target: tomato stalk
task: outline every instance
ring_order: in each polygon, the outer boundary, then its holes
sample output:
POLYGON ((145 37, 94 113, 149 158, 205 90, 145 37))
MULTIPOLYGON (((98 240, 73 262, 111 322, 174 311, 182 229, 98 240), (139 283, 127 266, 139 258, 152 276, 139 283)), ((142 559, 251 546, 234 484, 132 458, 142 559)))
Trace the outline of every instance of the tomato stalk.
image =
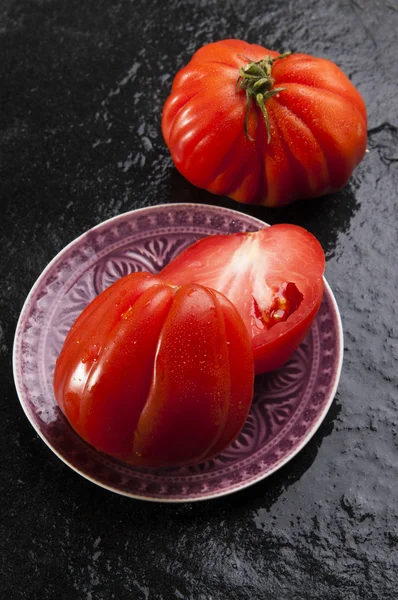
POLYGON ((251 61, 247 58, 251 62, 245 67, 239 67, 239 76, 236 83, 236 89, 240 88, 246 92, 246 96, 247 104, 244 125, 245 134, 250 141, 255 141, 251 137, 248 131, 248 122, 250 110, 254 99, 263 116, 268 134, 267 140, 269 144, 271 139, 271 134, 267 110, 265 104, 271 97, 286 89, 284 88, 273 88, 275 81, 271 74, 273 66, 276 60, 282 59, 290 55, 292 52, 287 52, 272 59, 268 54, 265 58, 257 62, 251 61))

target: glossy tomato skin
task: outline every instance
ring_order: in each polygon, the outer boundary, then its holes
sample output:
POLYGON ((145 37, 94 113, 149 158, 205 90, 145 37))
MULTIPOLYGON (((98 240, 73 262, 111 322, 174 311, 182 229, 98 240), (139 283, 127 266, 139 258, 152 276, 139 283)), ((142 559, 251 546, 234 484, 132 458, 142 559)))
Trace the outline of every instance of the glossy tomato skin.
POLYGON ((160 272, 159 276, 172 284, 179 285, 184 281, 192 281, 217 290, 227 297, 235 305, 243 319, 250 336, 257 374, 275 370, 285 364, 303 340, 310 328, 321 304, 324 286, 323 277, 325 259, 322 247, 313 235, 301 227, 287 224, 281 224, 264 228, 257 232, 210 236, 196 242, 181 253, 160 272), (275 322, 272 311, 279 308, 279 303, 282 308, 287 309, 280 322, 275 322))
POLYGON ((134 273, 119 280, 92 301, 78 318, 68 334, 56 364, 54 379, 54 391, 59 406, 79 435, 97 449, 131 464, 146 466, 176 466, 196 463, 214 456, 234 440, 245 422, 252 401, 254 370, 250 341, 242 320, 233 305, 221 294, 195 284, 174 287, 148 273, 134 273))
POLYGON ((163 135, 177 169, 192 183, 213 193, 228 196, 240 202, 274 206, 287 204, 301 198, 317 197, 338 189, 345 184, 365 153, 367 140, 367 118, 365 104, 359 93, 343 72, 332 61, 296 53, 275 62, 272 68, 275 88, 285 89, 266 101, 271 137, 269 142, 265 123, 259 108, 253 103, 249 116, 248 131, 252 141, 245 134, 246 95, 244 90, 236 88, 239 68, 248 64, 247 58, 256 62, 269 56, 274 59, 279 53, 239 40, 229 39, 206 45, 196 52, 189 63, 176 74, 170 95, 163 108, 162 125, 163 135))

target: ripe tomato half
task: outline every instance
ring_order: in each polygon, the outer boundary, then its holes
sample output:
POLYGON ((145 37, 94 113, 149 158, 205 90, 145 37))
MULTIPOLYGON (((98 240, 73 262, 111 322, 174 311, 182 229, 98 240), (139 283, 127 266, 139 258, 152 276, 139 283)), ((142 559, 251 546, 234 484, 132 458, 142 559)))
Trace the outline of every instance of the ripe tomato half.
POLYGON ((323 295, 323 276, 325 261, 323 250, 316 238, 304 229, 294 225, 283 224, 267 227, 257 232, 210 236, 198 241, 181 253, 158 274, 165 280, 178 286, 188 280, 216 289, 229 298, 239 311, 250 335, 255 362, 256 373, 271 371, 280 367, 288 360, 307 334, 319 308, 323 295))
POLYGON ((174 466, 195 463, 214 456, 235 439, 246 419, 252 401, 254 372, 250 341, 243 322, 234 306, 220 293, 192 284, 176 288, 147 273, 135 273, 119 280, 92 301, 78 318, 68 334, 55 368, 54 389, 58 404, 77 433, 97 449, 132 464, 148 466, 174 466))
POLYGON ((252 45, 240 40, 229 39, 206 45, 198 50, 187 65, 178 72, 174 80, 171 93, 164 106, 162 117, 163 135, 177 169, 193 184, 216 194, 225 195, 243 203, 256 203, 272 206, 286 204, 300 198, 317 197, 340 188, 345 184, 365 153, 367 140, 367 118, 365 104, 359 93, 343 72, 331 61, 299 53, 285 56, 257 45, 252 45))

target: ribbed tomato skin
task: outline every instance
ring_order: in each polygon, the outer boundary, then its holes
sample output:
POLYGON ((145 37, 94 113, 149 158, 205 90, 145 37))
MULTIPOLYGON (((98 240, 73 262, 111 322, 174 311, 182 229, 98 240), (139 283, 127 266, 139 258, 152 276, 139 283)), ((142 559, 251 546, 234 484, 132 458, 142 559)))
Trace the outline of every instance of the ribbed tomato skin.
POLYGON ((193 464, 212 457, 223 449, 236 438, 247 417, 253 394, 254 367, 250 342, 244 323, 234 306, 222 294, 195 284, 174 287, 147 273, 134 273, 119 280, 90 303, 76 321, 67 336, 55 367, 54 390, 60 408, 79 435, 96 448, 114 457, 135 465, 163 467, 193 464))
POLYGON ((272 76, 275 80, 274 88, 285 88, 266 102, 271 136, 270 141, 261 111, 253 102, 248 121, 248 132, 253 141, 245 134, 244 123, 247 103, 245 92, 236 87, 240 67, 247 65, 249 59, 256 62, 269 56, 275 59, 277 52, 239 40, 229 39, 206 45, 196 52, 188 64, 177 73, 173 83, 171 93, 164 106, 162 117, 162 131, 175 165, 182 175, 195 185, 216 194, 228 196, 240 202, 274 206, 288 204, 298 199, 322 196, 345 185, 354 170, 365 154, 367 141, 367 118, 365 104, 360 94, 339 67, 329 60, 296 53, 275 62, 272 68, 272 76))

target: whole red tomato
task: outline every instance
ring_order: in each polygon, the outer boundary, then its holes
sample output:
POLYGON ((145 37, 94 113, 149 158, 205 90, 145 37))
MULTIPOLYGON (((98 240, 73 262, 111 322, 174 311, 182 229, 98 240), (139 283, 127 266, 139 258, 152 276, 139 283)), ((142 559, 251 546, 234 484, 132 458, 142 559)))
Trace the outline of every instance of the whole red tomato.
POLYGON ((77 433, 97 449, 132 464, 148 466, 172 466, 196 463, 214 456, 235 439, 246 419, 252 400, 254 372, 250 341, 242 320, 233 305, 219 293, 194 284, 176 288, 147 273, 136 273, 120 279, 90 303, 72 326, 56 364, 54 379, 54 389, 58 404, 77 433))
POLYGON ((319 308, 323 295, 323 275, 325 264, 324 254, 321 246, 314 236, 304 229, 295 225, 283 224, 267 227, 255 233, 240 233, 229 235, 210 236, 198 241, 181 253, 158 274, 168 282, 178 285, 185 281, 192 281, 215 289, 227 296, 240 312, 250 336, 255 363, 256 372, 261 373, 279 368, 288 360, 307 334, 319 308))
POLYGON ((193 184, 216 194, 225 195, 243 203, 256 203, 272 206, 286 204, 300 198, 317 197, 340 188, 345 184, 365 153, 367 140, 367 123, 366 108, 361 96, 346 76, 332 61, 299 53, 285 56, 257 45, 252 45, 240 40, 229 39, 204 46, 196 52, 189 63, 178 72, 174 80, 171 93, 164 106, 162 118, 162 131, 177 169, 193 184))

